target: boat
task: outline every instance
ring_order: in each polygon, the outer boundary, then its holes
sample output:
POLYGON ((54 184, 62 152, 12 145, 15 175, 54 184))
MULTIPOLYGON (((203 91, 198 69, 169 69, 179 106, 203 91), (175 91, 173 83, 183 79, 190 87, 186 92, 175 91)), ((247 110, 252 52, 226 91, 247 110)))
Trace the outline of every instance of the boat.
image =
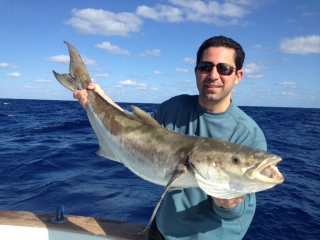
POLYGON ((141 225, 110 220, 101 219, 89 217, 68 215, 63 217, 63 223, 54 223, 57 218, 57 214, 38 213, 17 211, 0 211, 0 232, 1 240, 63 240, 143 240, 147 239, 148 230, 144 231, 146 227, 141 225))

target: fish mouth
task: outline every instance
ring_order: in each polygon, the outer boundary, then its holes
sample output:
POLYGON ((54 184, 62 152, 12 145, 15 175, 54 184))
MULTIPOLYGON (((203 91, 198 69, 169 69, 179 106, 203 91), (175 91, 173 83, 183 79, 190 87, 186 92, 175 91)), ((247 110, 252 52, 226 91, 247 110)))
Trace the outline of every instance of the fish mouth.
POLYGON ((274 157, 274 158, 265 160, 259 164, 252 167, 246 171, 246 174, 250 179, 255 180, 262 182, 278 184, 282 183, 284 181, 284 177, 283 176, 278 169, 277 165, 282 159, 278 157, 274 157))

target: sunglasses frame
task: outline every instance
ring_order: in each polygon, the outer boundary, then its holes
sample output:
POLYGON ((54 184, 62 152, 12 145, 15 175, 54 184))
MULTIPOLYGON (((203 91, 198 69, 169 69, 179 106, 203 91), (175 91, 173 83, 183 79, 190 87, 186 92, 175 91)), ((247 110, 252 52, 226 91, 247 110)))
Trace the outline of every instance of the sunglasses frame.
POLYGON ((202 61, 198 63, 196 68, 202 73, 206 73, 206 74, 210 73, 213 69, 214 66, 216 66, 217 70, 217 72, 221 75, 223 75, 230 76, 236 68, 235 69, 232 65, 225 63, 219 63, 215 65, 211 62, 207 61, 202 61), (208 69, 209 70, 202 69, 200 68, 204 68, 207 67, 208 69), (222 69, 223 68, 225 69, 222 69))

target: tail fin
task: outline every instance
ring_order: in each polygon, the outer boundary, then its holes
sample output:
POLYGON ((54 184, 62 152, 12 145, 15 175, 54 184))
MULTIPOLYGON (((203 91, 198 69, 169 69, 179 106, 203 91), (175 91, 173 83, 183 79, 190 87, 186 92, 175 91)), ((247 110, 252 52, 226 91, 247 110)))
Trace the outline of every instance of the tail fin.
POLYGON ((69 74, 59 74, 54 71, 53 72, 54 75, 59 82, 61 84, 68 89, 72 91, 86 89, 91 80, 85 65, 80 55, 76 49, 70 44, 68 42, 64 41, 64 43, 68 46, 70 58, 69 74))
POLYGON ((77 89, 77 84, 74 78, 69 74, 60 74, 53 71, 53 73, 55 77, 59 82, 61 84, 68 89, 72 91, 78 90, 77 89))

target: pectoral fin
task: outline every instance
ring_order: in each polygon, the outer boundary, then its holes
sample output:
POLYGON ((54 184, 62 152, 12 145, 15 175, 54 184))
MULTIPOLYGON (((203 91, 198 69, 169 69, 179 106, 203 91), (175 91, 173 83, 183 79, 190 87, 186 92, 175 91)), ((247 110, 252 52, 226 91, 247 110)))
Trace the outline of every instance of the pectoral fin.
POLYGON ((168 183, 165 188, 164 192, 162 193, 161 197, 156 206, 150 219, 146 229, 142 232, 145 232, 148 227, 152 222, 155 216, 166 193, 169 189, 172 184, 183 174, 187 172, 187 168, 186 166, 182 164, 178 164, 170 173, 173 173, 170 175, 172 175, 168 183))

